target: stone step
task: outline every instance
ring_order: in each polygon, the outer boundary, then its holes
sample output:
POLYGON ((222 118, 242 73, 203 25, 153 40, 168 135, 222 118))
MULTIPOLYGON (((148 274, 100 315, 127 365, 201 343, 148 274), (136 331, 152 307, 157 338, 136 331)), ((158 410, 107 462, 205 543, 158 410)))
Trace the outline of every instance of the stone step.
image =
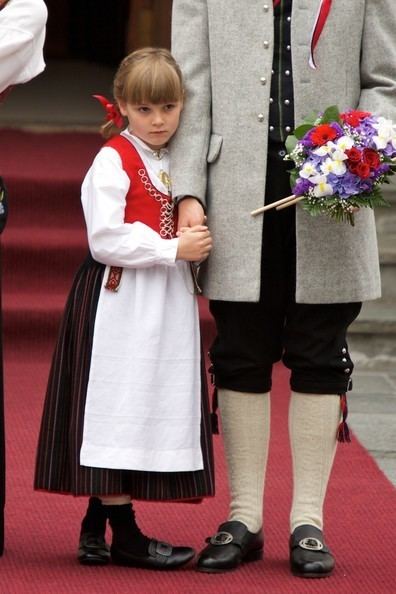
POLYGON ((379 301, 368 302, 363 305, 362 311, 357 320, 351 325, 348 335, 348 341, 353 360, 359 368, 367 369, 374 368, 388 369, 393 368, 396 364, 396 301, 377 300, 379 301))

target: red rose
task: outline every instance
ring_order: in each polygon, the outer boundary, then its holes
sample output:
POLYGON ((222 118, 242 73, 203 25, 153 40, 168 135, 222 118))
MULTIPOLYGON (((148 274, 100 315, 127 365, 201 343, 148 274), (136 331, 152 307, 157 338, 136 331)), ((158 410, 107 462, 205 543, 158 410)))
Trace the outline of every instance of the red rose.
POLYGON ((359 162, 361 163, 358 163, 356 169, 356 173, 360 178, 365 179, 369 177, 370 175, 370 168, 368 164, 363 162, 359 162))
POLYGON ((352 111, 345 112, 341 114, 340 113, 340 118, 347 124, 353 127, 358 127, 361 121, 365 118, 371 116, 370 112, 361 111, 357 110, 350 110, 352 111))
POLYGON ((352 148, 345 151, 345 153, 348 157, 348 161, 356 163, 361 161, 362 157, 362 152, 358 149, 354 147, 352 147, 352 148))
POLYGON ((373 149, 365 148, 363 151, 363 162, 370 166, 370 170, 377 169, 380 164, 380 158, 377 151, 373 149))
POLYGON ((337 135, 336 131, 329 125, 325 124, 316 127, 310 135, 310 139, 313 144, 317 146, 321 146, 325 144, 329 141, 335 139, 337 135))
POLYGON ((357 170, 359 163, 360 165, 360 161, 358 162, 351 162, 347 161, 347 166, 349 171, 354 174, 357 175, 357 170))

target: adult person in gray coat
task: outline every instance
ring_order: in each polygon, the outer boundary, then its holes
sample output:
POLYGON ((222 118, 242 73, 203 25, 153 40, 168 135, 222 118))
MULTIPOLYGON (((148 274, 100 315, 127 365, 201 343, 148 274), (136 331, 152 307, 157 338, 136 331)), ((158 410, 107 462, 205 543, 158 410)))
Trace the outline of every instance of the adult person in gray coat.
POLYGON ((217 337, 210 351, 219 398, 231 494, 230 514, 198 558, 198 570, 210 572, 226 571, 262 555, 263 541, 262 521, 264 480, 269 436, 271 365, 281 359, 291 371, 291 394, 289 424, 293 464, 293 499, 290 520, 290 562, 293 573, 303 577, 326 577, 333 571, 334 559, 324 542, 322 507, 334 457, 340 420, 340 401, 345 415, 345 393, 351 386, 352 363, 346 341, 346 329, 359 313, 362 301, 380 297, 380 281, 374 216, 370 208, 356 212, 356 227, 335 222, 324 215, 313 218, 300 207, 266 211, 264 217, 251 217, 250 212, 260 206, 291 194, 283 148, 286 136, 307 114, 336 103, 341 111, 358 108, 396 119, 395 43, 396 13, 393 0, 350 0, 346 3, 326 0, 265 0, 241 4, 240 0, 173 0, 173 53, 181 66, 188 86, 181 125, 173 143, 171 175, 174 195, 179 201, 179 227, 202 223, 205 207, 215 244, 201 280, 217 325, 217 337))

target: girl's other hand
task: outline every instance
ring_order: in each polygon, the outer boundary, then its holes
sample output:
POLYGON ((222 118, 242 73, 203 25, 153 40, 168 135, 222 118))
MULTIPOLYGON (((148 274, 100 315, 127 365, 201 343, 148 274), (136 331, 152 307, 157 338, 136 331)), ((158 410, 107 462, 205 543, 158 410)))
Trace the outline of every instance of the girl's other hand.
POLYGON ((201 225, 197 225, 192 227, 183 227, 177 232, 177 236, 179 239, 176 259, 179 259, 193 262, 205 260, 208 256, 212 248, 212 238, 208 227, 201 225))
POLYGON ((192 197, 185 197, 179 202, 178 207, 178 226, 179 230, 184 227, 192 227, 198 225, 203 225, 206 219, 205 215, 204 210, 201 204, 196 198, 192 197))

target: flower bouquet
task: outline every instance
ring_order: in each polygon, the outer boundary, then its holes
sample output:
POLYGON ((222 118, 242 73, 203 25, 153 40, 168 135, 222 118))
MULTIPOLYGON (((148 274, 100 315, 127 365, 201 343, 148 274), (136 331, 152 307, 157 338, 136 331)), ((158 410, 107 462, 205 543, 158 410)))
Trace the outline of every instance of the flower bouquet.
POLYGON ((312 215, 325 214, 338 221, 345 221, 354 226, 354 210, 365 207, 374 207, 387 204, 381 193, 381 185, 389 182, 388 178, 396 171, 396 127, 391 121, 368 112, 353 110, 341 113, 336 106, 330 106, 319 116, 315 115, 308 117, 286 140, 287 155, 285 159, 294 161, 295 167, 290 172, 293 195, 254 211, 253 215, 273 207, 281 209, 302 200, 302 207, 312 215))

